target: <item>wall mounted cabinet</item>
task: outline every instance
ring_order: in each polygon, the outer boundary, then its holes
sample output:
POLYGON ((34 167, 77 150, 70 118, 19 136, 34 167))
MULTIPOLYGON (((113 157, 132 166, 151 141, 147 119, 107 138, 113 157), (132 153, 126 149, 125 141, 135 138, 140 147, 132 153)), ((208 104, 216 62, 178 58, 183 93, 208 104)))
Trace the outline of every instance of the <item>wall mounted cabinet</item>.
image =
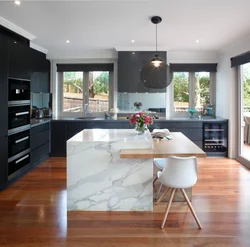
MULTIPOLYGON (((141 82, 140 84, 140 72, 143 67, 154 57, 155 53, 154 51, 142 51, 138 52, 126 51, 119 51, 118 54, 118 92, 143 93, 147 92, 151 93, 162 92, 166 92, 166 89, 153 89, 145 87, 141 82)), ((166 61, 166 52, 162 51, 157 53, 162 59, 165 63, 166 61)))
POLYGON ((35 92, 38 93, 42 92, 45 93, 49 93, 50 91, 50 61, 46 59, 46 55, 42 53, 31 48, 30 47, 31 67, 31 92, 35 92))
POLYGON ((29 47, 22 44, 16 43, 12 40, 9 40, 8 44, 9 58, 9 77, 16 78, 26 79, 30 79, 30 57, 29 52, 30 48, 29 47))

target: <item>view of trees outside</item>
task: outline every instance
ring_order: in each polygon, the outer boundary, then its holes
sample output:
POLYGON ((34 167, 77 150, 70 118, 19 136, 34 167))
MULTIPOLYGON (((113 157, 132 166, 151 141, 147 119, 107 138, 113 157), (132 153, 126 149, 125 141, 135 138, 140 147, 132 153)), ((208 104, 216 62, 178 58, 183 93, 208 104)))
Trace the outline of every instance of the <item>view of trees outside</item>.
POLYGON ((84 102, 89 102, 90 111, 94 112, 107 111, 109 107, 108 108, 109 85, 109 72, 103 71, 105 72, 84 72, 88 74, 88 81, 84 83, 84 76, 83 72, 63 72, 63 111, 68 112, 79 112, 83 111, 83 106, 84 84, 86 83, 88 84, 89 98, 84 102))
MULTIPOLYGON (((174 86, 174 111, 177 112, 186 112, 189 107, 189 77, 193 73, 183 72, 176 72, 175 71, 173 80, 174 86)), ((210 86, 210 73, 208 72, 196 72, 195 75, 195 84, 194 91, 192 96, 194 99, 195 108, 197 108, 197 110, 201 110, 202 106, 209 104, 210 100, 210 92, 209 94, 210 86)))
POLYGON ((174 88, 174 111, 177 112, 184 112, 188 109, 189 103, 189 73, 187 72, 174 72, 173 78, 174 88))
POLYGON ((244 97, 243 101, 244 105, 244 112, 250 112, 250 63, 248 63, 243 65, 243 71, 242 69, 243 75, 243 87, 244 92, 243 93, 244 97))
POLYGON ((210 73, 208 72, 196 72, 195 75, 196 79, 195 96, 195 107, 201 107, 210 103, 210 73))

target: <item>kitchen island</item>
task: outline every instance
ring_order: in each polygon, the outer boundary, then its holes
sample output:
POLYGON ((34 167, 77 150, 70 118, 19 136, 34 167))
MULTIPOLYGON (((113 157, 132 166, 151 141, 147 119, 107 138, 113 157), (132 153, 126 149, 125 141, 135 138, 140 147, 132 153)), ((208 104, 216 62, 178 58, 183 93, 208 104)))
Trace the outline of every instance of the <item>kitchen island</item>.
POLYGON ((153 177, 153 168, 152 159, 148 158, 134 159, 120 159, 120 151, 126 149, 151 149, 153 143, 149 131, 142 135, 138 135, 133 129, 92 129, 82 131, 67 141, 67 210, 74 210, 105 211, 152 211, 153 205, 153 189, 152 185, 153 177))
POLYGON ((102 211, 152 211, 153 207, 153 158, 160 157, 167 157, 171 155, 205 157, 206 155, 202 150, 181 133, 172 133, 174 139, 162 141, 153 141, 148 130, 144 135, 138 135, 135 130, 127 129, 92 129, 82 131, 67 141, 67 205, 68 211, 75 210, 102 211))

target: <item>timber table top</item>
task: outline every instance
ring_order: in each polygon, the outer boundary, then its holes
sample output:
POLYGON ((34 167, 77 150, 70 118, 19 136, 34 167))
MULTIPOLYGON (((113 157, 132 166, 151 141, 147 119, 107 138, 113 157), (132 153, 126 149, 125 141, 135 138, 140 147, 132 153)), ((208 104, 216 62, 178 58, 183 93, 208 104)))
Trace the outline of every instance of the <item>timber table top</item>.
POLYGON ((153 141, 153 145, 152 149, 126 149, 120 151, 120 158, 131 158, 135 159, 138 158, 166 158, 170 156, 178 156, 182 157, 189 156, 194 156, 198 158, 202 158, 206 157, 206 153, 195 144, 183 134, 180 132, 171 132, 171 134, 173 138, 170 140, 159 140, 157 139, 153 141))

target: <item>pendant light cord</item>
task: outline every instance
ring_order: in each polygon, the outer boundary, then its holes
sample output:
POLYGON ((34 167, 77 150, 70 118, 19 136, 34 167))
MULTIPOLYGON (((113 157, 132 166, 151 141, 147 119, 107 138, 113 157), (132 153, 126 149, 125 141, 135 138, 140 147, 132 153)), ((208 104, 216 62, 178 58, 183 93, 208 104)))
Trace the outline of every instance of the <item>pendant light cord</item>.
POLYGON ((156 25, 156 55, 157 53, 157 23, 156 25))

